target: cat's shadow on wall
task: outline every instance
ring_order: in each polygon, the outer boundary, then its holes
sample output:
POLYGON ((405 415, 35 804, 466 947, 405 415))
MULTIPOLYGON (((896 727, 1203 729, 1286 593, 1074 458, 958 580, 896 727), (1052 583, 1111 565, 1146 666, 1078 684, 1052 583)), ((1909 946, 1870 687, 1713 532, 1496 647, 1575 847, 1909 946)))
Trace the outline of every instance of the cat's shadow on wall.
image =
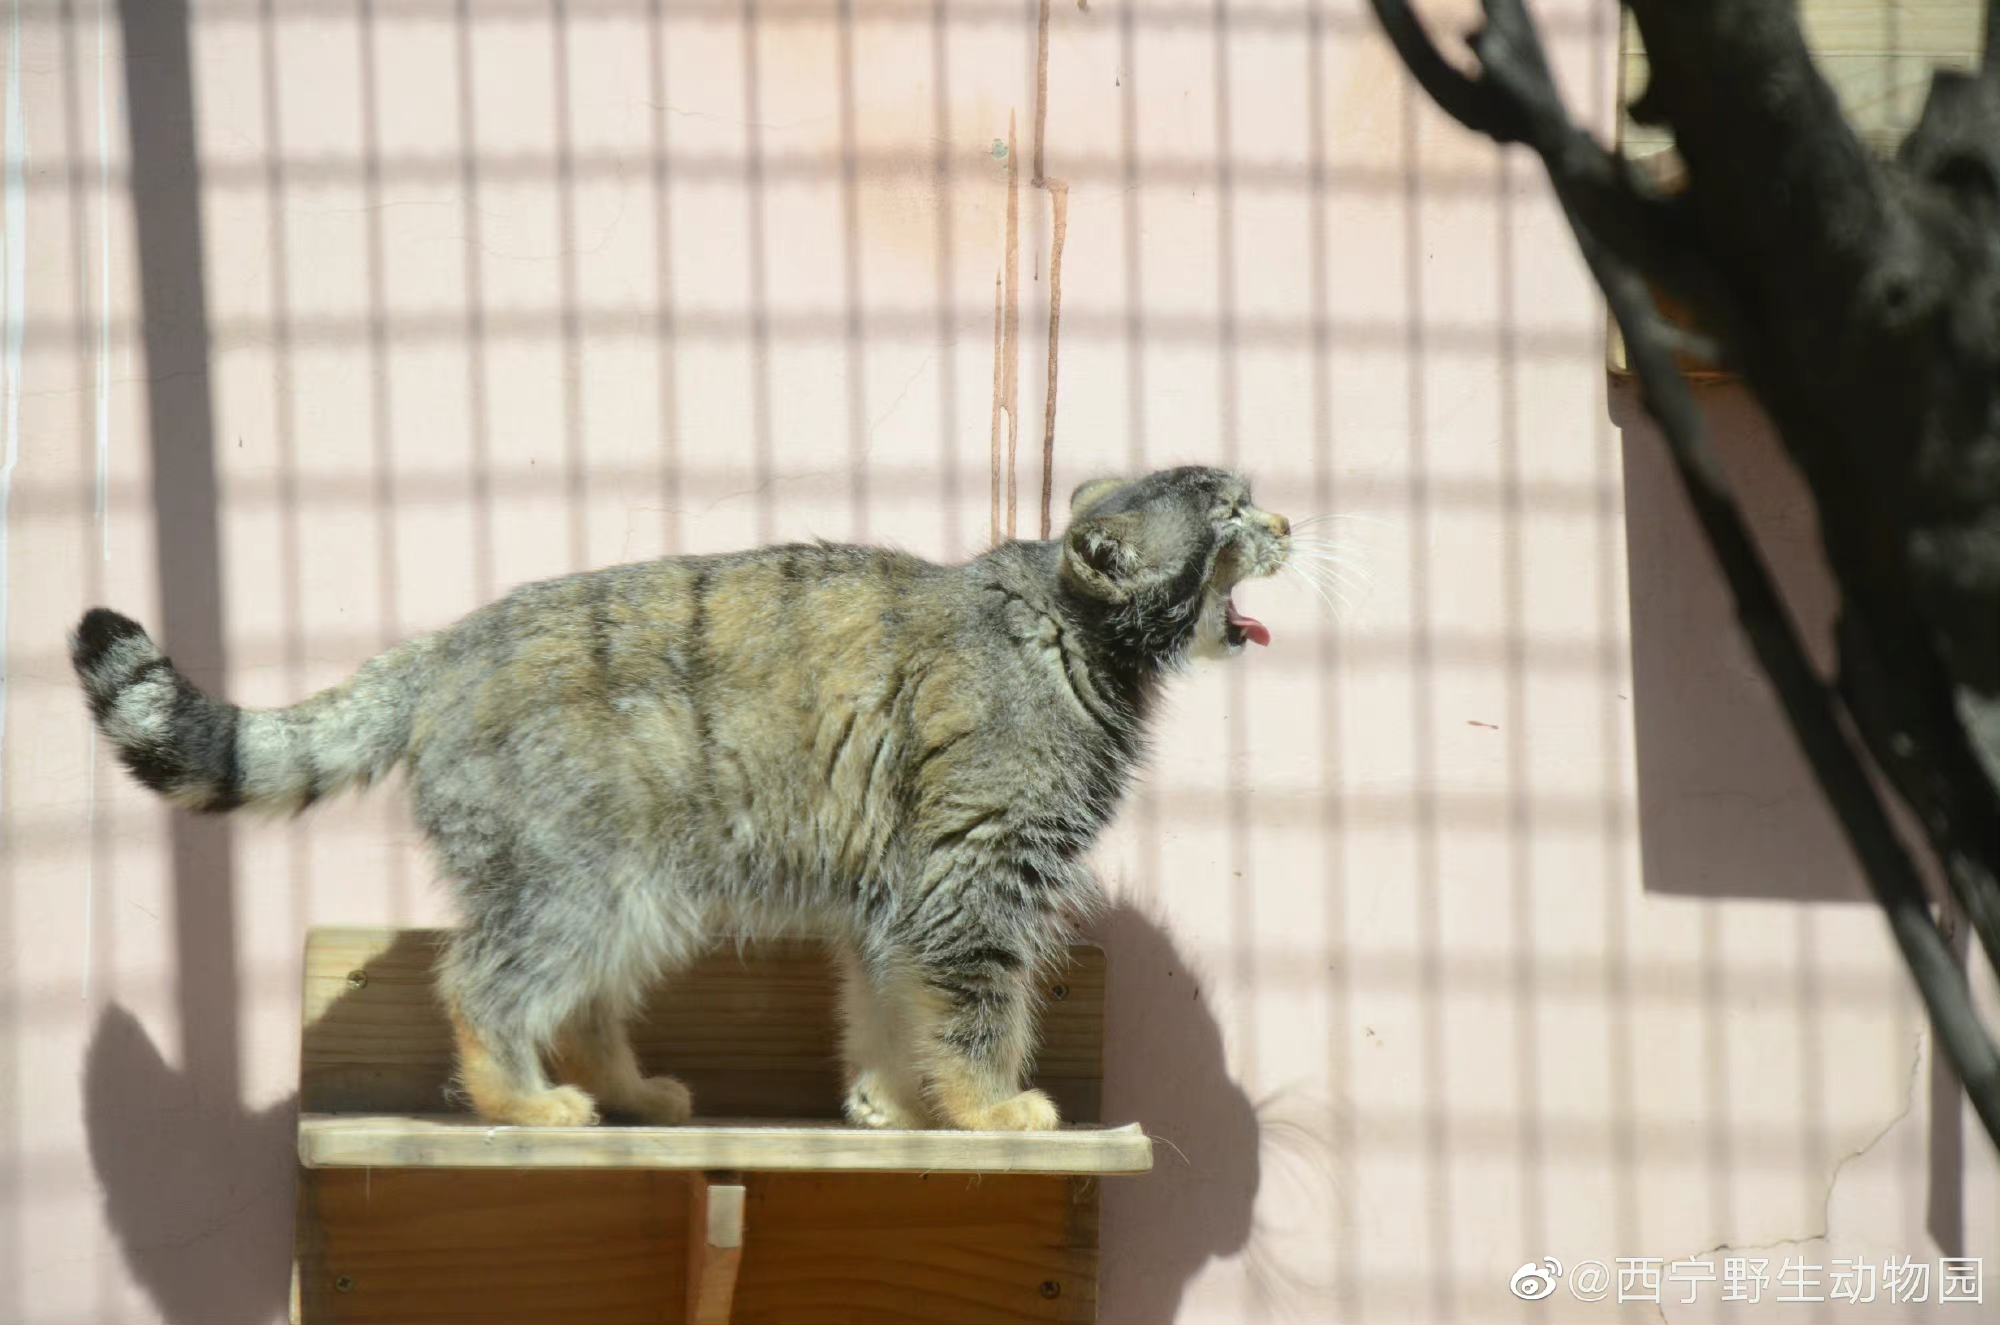
POLYGON ((1261 1180, 1259 1119, 1253 1102, 1229 1075, 1220 1028, 1194 974, 1162 923, 1131 903, 1120 903, 1099 924, 1097 939, 1106 951, 1107 973, 1103 1115, 1107 1122, 1139 1121, 1155 1139, 1154 1170, 1143 1177, 1105 1179, 1102 1198, 1099 1316, 1108 1325, 1165 1322, 1175 1319, 1187 1283, 1212 1259, 1242 1254, 1252 1238, 1254 1204, 1261 1180))
POLYGON ((294 1094, 259 1112, 166 1061, 141 1022, 127 1009, 114 1004, 99 1017, 87 1051, 83 1077, 84 1119, 89 1151, 111 1225, 133 1276, 146 1290, 160 1316, 173 1325, 260 1325, 285 1318, 289 1295, 297 1106, 294 1094))

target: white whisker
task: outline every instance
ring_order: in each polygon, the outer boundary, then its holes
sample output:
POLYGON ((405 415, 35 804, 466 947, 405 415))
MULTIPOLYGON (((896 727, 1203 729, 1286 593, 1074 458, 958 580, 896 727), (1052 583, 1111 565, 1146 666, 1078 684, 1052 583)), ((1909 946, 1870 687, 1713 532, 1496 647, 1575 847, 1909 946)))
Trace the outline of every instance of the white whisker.
POLYGON ((1364 596, 1372 593, 1372 586, 1344 580, 1321 573, 1314 573, 1301 569, 1298 573, 1324 585, 1342 596, 1344 602, 1352 604, 1349 600, 1356 595, 1364 596))
POLYGON ((1311 549, 1293 549, 1290 559, 1351 568, 1368 573, 1369 567, 1365 559, 1311 549))
POLYGON ((1362 565, 1374 559, 1352 545, 1325 546, 1310 544, 1294 544, 1288 551, 1294 555, 1349 564, 1362 565))
POLYGON ((1300 577, 1308 590, 1318 597, 1327 608, 1330 616, 1336 621, 1340 620, 1342 610, 1333 598, 1321 587, 1314 582, 1300 577))
POLYGON ((1297 566, 1289 565, 1282 568, 1291 571, 1316 594, 1322 599, 1335 619, 1339 621, 1344 608, 1351 608, 1345 596, 1336 588, 1332 588, 1329 595, 1329 588, 1297 566))
POLYGON ((1343 514, 1338 513, 1320 515, 1301 520, 1291 522, 1291 528, 1295 531, 1315 525, 1332 521, 1364 522, 1387 526, 1393 526, 1396 522, 1375 517, 1356 514, 1343 514))
POLYGON ((1364 575, 1353 573, 1349 569, 1322 562, 1315 562, 1308 559, 1295 564, 1302 573, 1309 574, 1330 584, 1340 585, 1361 590, 1369 590, 1374 587, 1372 579, 1364 575))
POLYGON ((1342 553, 1363 551, 1367 545, 1350 539, 1324 539, 1294 536, 1290 541, 1290 546, 1298 548, 1342 553))
POLYGON ((1308 554, 1296 554, 1289 560, 1291 564, 1319 568, 1362 588, 1373 588, 1377 582, 1377 577, 1369 568, 1358 562, 1329 557, 1321 557, 1308 554))
POLYGON ((1375 585, 1371 582, 1343 576, 1336 569, 1310 563, 1299 563, 1290 567, 1295 573, 1312 582, 1323 585, 1339 597, 1344 605, 1351 610, 1355 608, 1358 600, 1364 600, 1375 592, 1375 585))
POLYGON ((1357 551, 1352 544, 1336 545, 1320 545, 1309 543, 1293 544, 1290 551, 1296 554, 1354 562, 1358 563, 1367 559, 1363 556, 1355 555, 1357 551))
POLYGON ((1365 546, 1348 540, 1330 541, 1307 539, 1295 539, 1288 545, 1294 550, 1345 556, 1365 552, 1365 546))

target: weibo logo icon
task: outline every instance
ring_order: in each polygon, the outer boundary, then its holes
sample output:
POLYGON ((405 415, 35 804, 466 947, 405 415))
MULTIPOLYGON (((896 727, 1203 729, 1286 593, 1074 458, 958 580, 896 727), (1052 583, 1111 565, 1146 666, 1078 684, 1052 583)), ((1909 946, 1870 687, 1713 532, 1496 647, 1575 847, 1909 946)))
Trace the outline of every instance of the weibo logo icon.
POLYGON ((1532 1261, 1525 1263, 1513 1274, 1509 1286, 1515 1296, 1526 1301, 1537 1301, 1547 1297, 1555 1291, 1556 1281, 1563 1273, 1562 1263, 1553 1257, 1546 1257, 1540 1264, 1532 1261))

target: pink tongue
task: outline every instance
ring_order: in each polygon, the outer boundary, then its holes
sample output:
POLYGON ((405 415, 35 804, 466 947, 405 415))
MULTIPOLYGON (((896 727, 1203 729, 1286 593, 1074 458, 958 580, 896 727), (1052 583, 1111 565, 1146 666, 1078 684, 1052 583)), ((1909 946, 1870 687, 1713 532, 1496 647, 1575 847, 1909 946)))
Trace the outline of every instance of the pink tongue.
POLYGON ((1232 601, 1226 605, 1226 616, 1229 623, 1242 633, 1245 638, 1261 646, 1269 646, 1271 638, 1270 631, 1259 620, 1239 614, 1232 601))

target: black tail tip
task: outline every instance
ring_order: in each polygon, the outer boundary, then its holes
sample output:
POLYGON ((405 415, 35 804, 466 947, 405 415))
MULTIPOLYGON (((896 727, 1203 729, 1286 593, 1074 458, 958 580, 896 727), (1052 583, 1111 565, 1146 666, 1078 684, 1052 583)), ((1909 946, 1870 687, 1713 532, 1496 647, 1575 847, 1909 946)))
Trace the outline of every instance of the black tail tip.
POLYGON ((71 636, 70 649, 73 665, 80 671, 89 671, 114 647, 125 640, 146 636, 146 631, 139 623, 111 609, 96 606, 85 614, 71 636))

